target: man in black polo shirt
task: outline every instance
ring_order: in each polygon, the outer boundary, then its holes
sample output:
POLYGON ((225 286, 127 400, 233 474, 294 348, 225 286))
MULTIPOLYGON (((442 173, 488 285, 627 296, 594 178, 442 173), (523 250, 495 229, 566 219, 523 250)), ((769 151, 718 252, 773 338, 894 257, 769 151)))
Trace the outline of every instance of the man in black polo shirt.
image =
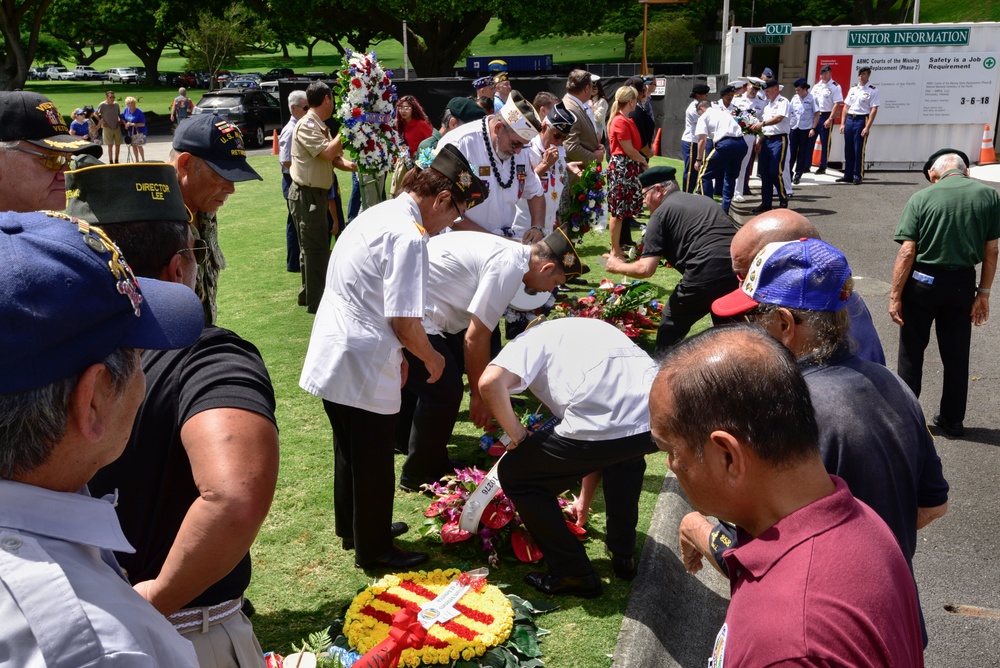
MULTIPOLYGON (((683 339, 695 323, 710 312, 713 301, 735 289, 739 285, 730 263, 729 248, 737 229, 736 224, 713 199, 680 191, 675 179, 676 169, 667 166, 649 168, 639 178, 642 184, 645 204, 651 213, 643 241, 642 256, 632 264, 606 254, 608 271, 636 278, 646 278, 652 276, 662 258, 683 275, 664 307, 656 341, 656 354, 660 354, 683 339)), ((713 321, 717 323, 728 320, 713 315, 713 321)))
MULTIPOLYGON (((170 621, 195 647, 200 668, 231 666, 263 668, 262 652, 247 618, 242 613, 243 595, 252 577, 249 550, 270 507, 278 470, 278 438, 274 415, 275 399, 269 376, 257 348, 230 331, 208 324, 196 343, 185 349, 169 351, 147 350, 142 353, 142 366, 146 376, 146 392, 125 451, 118 460, 100 470, 88 485, 96 497, 117 492, 117 513, 124 533, 136 554, 115 553, 134 588, 170 621)), ((67 173, 67 213, 102 227, 127 255, 136 275, 195 286, 199 263, 204 262, 208 244, 201 240, 196 247, 174 169, 167 163, 82 166, 67 173)))

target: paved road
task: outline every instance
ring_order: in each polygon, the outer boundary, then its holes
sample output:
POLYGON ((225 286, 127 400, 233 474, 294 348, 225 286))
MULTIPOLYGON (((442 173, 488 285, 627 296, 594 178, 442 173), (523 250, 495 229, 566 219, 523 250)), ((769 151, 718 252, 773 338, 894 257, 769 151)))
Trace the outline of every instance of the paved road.
MULTIPOLYGON (((927 667, 1000 666, 996 648, 1000 627, 1000 516, 996 510, 1000 473, 1000 358, 995 354, 1000 306, 994 299, 995 314, 989 323, 973 331, 970 393, 964 439, 951 439, 932 429, 951 489, 949 514, 921 532, 914 565, 930 641, 925 657, 927 667), (944 606, 954 604, 987 608, 995 614, 993 619, 949 613, 944 606)), ((697 577, 684 574, 677 552, 677 527, 682 516, 691 509, 672 475, 666 479, 648 535, 614 658, 616 667, 663 666, 704 667, 728 602, 728 583, 708 566, 697 577)), ((909 196, 927 185, 921 173, 879 172, 870 174, 864 186, 834 184, 831 177, 805 177, 790 206, 812 220, 826 240, 843 250, 852 266, 857 289, 869 304, 891 368, 895 369, 899 330, 887 315, 889 280, 898 247, 891 235, 909 196)), ((941 389, 941 370, 933 337, 925 363, 922 405, 928 418, 936 411, 941 389)), ((974 177, 1000 182, 1000 167, 974 169, 974 177)), ((752 198, 743 208, 747 209, 759 203, 752 198)))

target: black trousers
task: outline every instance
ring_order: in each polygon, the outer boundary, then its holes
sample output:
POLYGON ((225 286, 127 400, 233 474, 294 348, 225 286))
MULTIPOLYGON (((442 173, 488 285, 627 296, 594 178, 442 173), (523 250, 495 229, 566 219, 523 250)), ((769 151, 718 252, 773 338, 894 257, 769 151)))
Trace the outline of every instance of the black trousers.
POLYGON ((942 419, 949 423, 964 421, 968 391, 971 332, 971 311, 976 295, 976 273, 974 267, 951 270, 917 263, 913 269, 934 277, 934 283, 929 285, 910 277, 904 287, 901 300, 904 324, 900 329, 900 339, 897 363, 898 374, 919 398, 921 389, 924 352, 929 342, 931 325, 934 324, 943 370, 943 383, 940 411, 942 419))
POLYGON ((561 437, 552 432, 532 434, 514 450, 507 453, 500 462, 498 472, 501 488, 514 504, 525 525, 546 558, 550 574, 558 576, 585 576, 595 572, 581 543, 568 529, 557 496, 587 474, 602 470, 607 514, 606 541, 608 549, 616 555, 627 556, 634 554, 638 513, 638 503, 646 466, 645 455, 656 450, 649 432, 623 438, 600 441, 583 441, 561 437))
MULTIPOLYGON (((659 355, 685 338, 693 325, 699 320, 711 312, 711 305, 717 299, 735 290, 739 285, 735 275, 731 275, 709 284, 692 286, 682 278, 675 288, 663 310, 656 340, 655 354, 659 355)), ((719 318, 713 315, 713 323, 718 324, 732 320, 719 318)))
POLYGON ((363 564, 375 560, 390 550, 392 543, 390 532, 395 484, 392 447, 397 415, 384 415, 324 400, 323 405, 332 426, 335 455, 334 488, 335 532, 341 538, 354 537, 356 561, 363 564))
POLYGON ((791 161, 790 168, 794 177, 800 177, 804 174, 810 171, 812 156, 815 144, 815 139, 809 136, 810 129, 792 129, 790 136, 790 151, 791 161))
POLYGON ((409 365, 408 377, 402 393, 402 405, 396 430, 397 449, 407 452, 408 456, 402 468, 401 480, 412 486, 435 481, 450 471, 447 448, 460 408, 464 390, 464 333, 429 336, 430 343, 445 359, 445 367, 441 377, 434 383, 427 383, 429 375, 423 362, 407 350, 403 350, 409 365))

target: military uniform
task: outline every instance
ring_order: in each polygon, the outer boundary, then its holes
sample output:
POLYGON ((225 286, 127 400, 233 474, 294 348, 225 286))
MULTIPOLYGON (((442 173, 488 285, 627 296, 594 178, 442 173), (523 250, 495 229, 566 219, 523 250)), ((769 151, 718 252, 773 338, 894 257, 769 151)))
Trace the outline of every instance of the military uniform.
POLYGON ((208 253, 206 261, 199 265, 195 290, 204 308, 206 324, 215 325, 217 317, 216 298, 220 271, 226 267, 225 259, 218 241, 218 225, 216 213, 193 212, 193 219, 190 225, 193 237, 197 240, 204 240, 208 246, 208 253))
POLYGON ((825 127, 826 122, 844 99, 840 85, 831 79, 829 82, 820 81, 813 85, 811 93, 816 101, 817 107, 820 113, 820 119, 817 128, 821 144, 821 159, 816 174, 825 172, 827 165, 830 147, 830 139, 832 132, 832 123, 830 128, 825 127))
POLYGON ((788 193, 784 178, 787 166, 788 136, 790 125, 788 100, 779 95, 765 106, 762 119, 763 124, 777 117, 783 117, 779 123, 763 126, 764 138, 758 164, 758 170, 761 181, 761 210, 771 209, 774 191, 777 190, 780 208, 787 206, 788 193))
POLYGON ((328 194, 334 182, 334 169, 331 161, 320 155, 332 139, 329 127, 311 108, 297 124, 293 132, 291 156, 292 160, 290 171, 292 179, 288 197, 290 208, 298 228, 301 259, 300 263, 306 307, 309 313, 316 313, 324 290, 330 251, 330 234, 327 220, 328 194))
POLYGON ((860 184, 864 177, 864 155, 868 137, 861 134, 863 129, 868 125, 871 112, 880 105, 879 91, 872 83, 859 84, 851 88, 844 102, 847 108, 847 117, 844 128, 845 142, 844 181, 860 184))

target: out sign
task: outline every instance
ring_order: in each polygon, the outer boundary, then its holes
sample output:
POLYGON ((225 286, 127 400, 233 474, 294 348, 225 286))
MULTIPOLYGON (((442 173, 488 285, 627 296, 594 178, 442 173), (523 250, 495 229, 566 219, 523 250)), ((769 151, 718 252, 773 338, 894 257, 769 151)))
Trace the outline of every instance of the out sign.
POLYGON ((770 35, 792 35, 792 23, 770 23, 766 25, 766 30, 765 34, 770 35))

